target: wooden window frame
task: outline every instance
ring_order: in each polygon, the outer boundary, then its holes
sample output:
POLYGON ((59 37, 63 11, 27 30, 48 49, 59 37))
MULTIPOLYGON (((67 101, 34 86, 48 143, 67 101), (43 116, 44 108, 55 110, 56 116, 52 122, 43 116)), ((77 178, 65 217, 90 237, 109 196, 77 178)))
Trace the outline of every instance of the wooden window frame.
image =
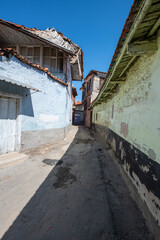
POLYGON ((30 46, 26 45, 28 46, 24 45, 20 45, 20 54, 26 58, 33 63, 34 63, 34 58, 39 57, 39 63, 38 62, 34 64, 39 64, 40 64, 41 60, 41 46, 39 45, 28 45, 30 46), (38 47, 40 48, 40 53, 38 57, 38 55, 34 55, 35 51, 35 48, 38 47), (29 48, 33 48, 33 55, 32 56, 28 55, 28 50, 29 48), (24 47, 26 48, 26 55, 22 55, 21 52, 21 48, 24 47))
MULTIPOLYGON (((56 60, 56 71, 52 73, 58 73, 65 74, 65 56, 63 52, 62 51, 63 55, 62 57, 60 56, 58 56, 58 54, 60 51, 58 49, 54 48, 56 51, 56 56, 51 56, 51 49, 53 48, 46 46, 44 46, 43 51, 43 61, 45 57, 47 59, 49 59, 49 71, 51 68, 51 60, 54 59, 56 60), (60 72, 60 69, 58 69, 58 59, 63 59, 63 70, 64 71, 60 72), (44 56, 44 48, 49 48, 49 56, 44 56)), ((44 64, 43 65, 44 67, 44 64)))

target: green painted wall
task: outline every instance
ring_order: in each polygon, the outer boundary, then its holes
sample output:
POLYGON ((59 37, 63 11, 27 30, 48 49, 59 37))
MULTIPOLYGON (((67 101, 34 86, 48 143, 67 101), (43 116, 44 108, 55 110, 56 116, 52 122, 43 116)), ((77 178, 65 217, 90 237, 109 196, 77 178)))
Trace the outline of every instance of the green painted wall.
POLYGON ((159 50, 153 55, 140 57, 134 65, 130 69, 127 74, 127 81, 119 86, 119 92, 115 94, 113 98, 105 103, 95 106, 93 109, 92 121, 97 124, 108 127, 122 137, 146 154, 152 159, 160 163, 160 37, 158 40, 159 50), (96 118, 96 113, 98 113, 97 121, 96 118))

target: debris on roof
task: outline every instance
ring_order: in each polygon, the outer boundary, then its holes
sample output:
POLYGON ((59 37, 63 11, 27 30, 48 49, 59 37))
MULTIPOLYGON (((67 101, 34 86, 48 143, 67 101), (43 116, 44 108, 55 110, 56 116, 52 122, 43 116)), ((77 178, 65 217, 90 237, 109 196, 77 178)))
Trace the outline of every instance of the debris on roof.
POLYGON ((83 52, 81 48, 76 44, 72 42, 69 38, 65 37, 62 33, 55 30, 54 28, 45 30, 41 30, 34 28, 30 28, 23 26, 25 25, 20 25, 6 21, 2 19, 0 19, 0 44, 3 46, 7 47, 8 45, 12 46, 13 44, 24 45, 48 45, 51 47, 55 47, 64 52, 71 57, 70 58, 70 59, 72 75, 73 80, 81 81, 83 78, 83 52))
POLYGON ((41 30, 34 28, 30 28, 26 27, 23 25, 21 25, 6 21, 2 19, 0 19, 0 23, 4 24, 17 30, 24 30, 24 34, 25 33, 29 32, 30 33, 36 37, 36 36, 46 40, 50 42, 50 43, 54 43, 56 45, 62 47, 65 51, 65 49, 70 51, 74 54, 75 54, 79 51, 80 47, 72 42, 69 38, 65 37, 62 33, 55 30, 54 28, 50 29, 49 28, 45 30, 41 30))
POLYGON ((40 30, 30 29, 29 31, 36 35, 37 35, 49 41, 61 46, 62 47, 73 52, 75 55, 79 49, 80 49, 78 45, 74 44, 73 44, 71 40, 63 36, 63 34, 61 34, 58 32, 53 28, 52 29, 40 30))

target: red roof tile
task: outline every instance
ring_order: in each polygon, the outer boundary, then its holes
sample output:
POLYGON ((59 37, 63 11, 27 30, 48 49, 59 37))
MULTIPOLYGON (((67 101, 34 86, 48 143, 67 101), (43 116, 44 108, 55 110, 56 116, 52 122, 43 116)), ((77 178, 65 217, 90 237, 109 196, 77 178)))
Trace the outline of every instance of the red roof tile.
POLYGON ((93 74, 104 74, 106 78, 107 74, 108 73, 96 70, 91 70, 85 78, 84 81, 90 76, 93 74))
MULTIPOLYGON (((110 64, 107 75, 108 77, 112 71, 114 64, 115 66, 116 61, 118 58, 120 52, 127 37, 131 27, 134 22, 139 11, 141 7, 145 0, 134 0, 134 2, 129 13, 128 18, 127 18, 125 23, 120 37, 116 48, 110 64)), ((97 97, 96 98, 92 103, 93 106, 93 104, 98 98, 100 94, 103 87, 104 86, 107 79, 107 76, 106 78, 97 97)))
POLYGON ((74 105, 81 105, 83 103, 79 101, 78 101, 74 103, 76 104, 74 105))
POLYGON ((46 73, 46 74, 57 82, 65 86, 68 86, 68 84, 64 82, 59 78, 58 78, 50 73, 48 70, 48 68, 44 68, 42 67, 38 64, 34 64, 31 62, 26 58, 18 54, 16 50, 11 48, 6 48, 4 49, 0 48, 0 55, 3 56, 9 57, 9 54, 12 54, 13 55, 21 61, 37 69, 46 73))

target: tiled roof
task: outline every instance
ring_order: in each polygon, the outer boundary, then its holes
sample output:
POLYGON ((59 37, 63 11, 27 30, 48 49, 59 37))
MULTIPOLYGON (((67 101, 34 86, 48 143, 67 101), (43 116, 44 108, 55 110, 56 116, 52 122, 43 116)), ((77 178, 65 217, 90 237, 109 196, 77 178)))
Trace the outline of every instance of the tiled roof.
POLYGON ((101 78, 105 78, 107 75, 107 73, 106 72, 102 72, 97 70, 91 70, 85 78, 84 81, 90 76, 93 74, 98 75, 100 75, 101 78))
POLYGON ((64 82, 59 78, 58 78, 50 73, 48 70, 48 68, 44 68, 42 67, 38 64, 34 64, 28 60, 28 59, 18 54, 16 50, 11 48, 6 48, 4 49, 0 48, 0 55, 2 56, 6 56, 8 59, 10 53, 11 54, 13 55, 20 60, 20 61, 25 63, 33 67, 34 68, 35 68, 46 73, 49 77, 53 79, 57 82, 65 86, 68 86, 68 84, 64 82))
POLYGON ((134 0, 134 2, 131 8, 128 18, 127 18, 124 26, 120 37, 115 51, 110 64, 108 72, 109 74, 112 70, 113 66, 115 63, 117 57, 120 52, 120 51, 127 36, 134 21, 142 4, 145 1, 143 0, 134 0))
MULTIPOLYGON (((103 91, 107 91, 104 87, 109 85, 107 85, 109 81, 108 81, 112 75, 112 73, 115 75, 114 78, 118 78, 118 71, 121 72, 125 67, 126 62, 128 63, 132 56, 128 55, 124 47, 126 43, 128 37, 132 29, 135 33, 136 36, 136 29, 134 25, 134 24, 137 20, 138 24, 138 27, 142 29, 141 30, 141 34, 137 33, 136 39, 143 38, 147 35, 152 26, 152 19, 151 15, 150 17, 150 23, 148 23, 148 29, 142 26, 141 28, 141 23, 142 20, 142 25, 144 24, 142 18, 141 22, 139 16, 142 12, 144 15, 148 13, 146 11, 142 10, 144 6, 148 4, 149 7, 149 1, 145 0, 134 0, 134 2, 132 6, 129 14, 124 25, 123 29, 116 48, 109 67, 106 79, 105 80, 98 95, 92 104, 92 106, 100 99, 103 94, 103 91), (116 73, 116 67, 119 66, 117 63, 121 55, 126 57, 126 59, 128 59, 121 63, 121 68, 120 66, 116 73)), ((156 4, 158 5, 160 1, 153 0, 155 1, 150 1, 150 4, 153 4, 153 6, 151 5, 147 11, 151 11, 150 16, 152 13, 152 12, 156 11, 156 4)), ((157 21, 156 17, 155 19, 155 23, 157 21)), ((133 37, 134 39, 133 35, 130 40, 130 42, 133 37)), ((158 9, 159 9, 159 5, 157 8, 158 9)), ((159 19, 159 14, 158 17, 159 19)), ((144 20, 145 22, 145 17, 144 20)))
POLYGON ((83 103, 79 101, 78 101, 74 103, 76 104, 74 105, 81 105, 83 103))
POLYGON ((53 28, 45 30, 41 30, 34 28, 30 28, 26 27, 23 25, 16 24, 11 22, 0 19, 0 41, 3 45, 1 46, 13 46, 13 44, 26 45, 49 45, 50 47, 54 47, 66 53, 66 55, 69 55, 70 57, 71 68, 75 74, 73 74, 73 79, 81 81, 83 78, 83 52, 81 48, 70 40, 70 39, 64 36, 61 32, 57 31, 53 28), (72 69, 78 68, 79 70, 79 62, 80 64, 81 70, 77 77, 76 72, 72 69))

